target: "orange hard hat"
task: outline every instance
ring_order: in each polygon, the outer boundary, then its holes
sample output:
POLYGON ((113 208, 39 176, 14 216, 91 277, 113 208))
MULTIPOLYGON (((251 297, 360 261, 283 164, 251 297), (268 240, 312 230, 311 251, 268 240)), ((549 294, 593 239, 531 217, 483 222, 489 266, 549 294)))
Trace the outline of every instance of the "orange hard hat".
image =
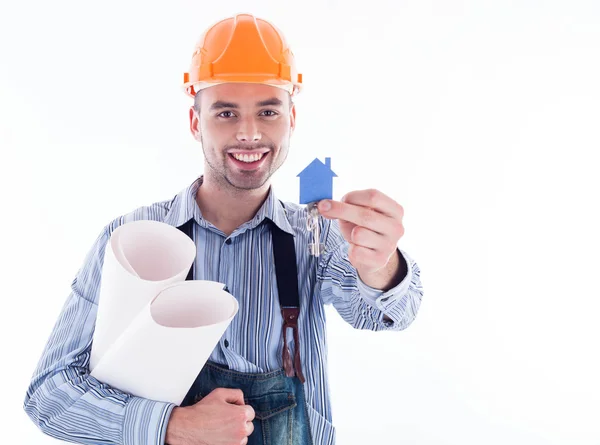
POLYGON ((228 82, 244 82, 268 84, 285 89, 293 96, 299 92, 302 82, 302 75, 297 72, 294 56, 283 35, 273 24, 249 14, 240 14, 218 22, 206 30, 195 46, 189 73, 184 73, 184 91, 193 98, 200 89, 216 84, 228 82))

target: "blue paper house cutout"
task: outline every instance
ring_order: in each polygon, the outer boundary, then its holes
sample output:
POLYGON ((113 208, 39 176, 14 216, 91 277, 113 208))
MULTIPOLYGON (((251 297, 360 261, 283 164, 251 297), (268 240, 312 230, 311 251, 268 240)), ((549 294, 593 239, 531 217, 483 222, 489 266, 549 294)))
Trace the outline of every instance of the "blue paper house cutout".
POLYGON ((326 157, 323 164, 317 157, 303 170, 296 176, 300 178, 300 204, 306 204, 324 199, 332 199, 333 177, 338 177, 331 169, 331 158, 326 157))

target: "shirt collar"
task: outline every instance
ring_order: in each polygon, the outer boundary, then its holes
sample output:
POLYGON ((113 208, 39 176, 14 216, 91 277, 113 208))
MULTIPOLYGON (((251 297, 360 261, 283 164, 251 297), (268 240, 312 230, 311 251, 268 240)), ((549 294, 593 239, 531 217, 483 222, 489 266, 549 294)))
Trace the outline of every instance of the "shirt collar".
MULTIPOLYGON (((193 219, 201 226, 207 228, 212 225, 202 217, 201 211, 196 202, 196 194, 203 181, 203 176, 199 176, 194 182, 184 189, 173 198, 169 209, 165 217, 164 222, 176 227, 180 227, 191 219, 193 219)), ((287 211, 283 203, 276 198, 273 189, 271 185, 267 198, 256 214, 252 219, 240 226, 240 229, 252 229, 256 227, 266 219, 271 221, 282 230, 292 235, 296 235, 293 230, 286 215, 287 211)))

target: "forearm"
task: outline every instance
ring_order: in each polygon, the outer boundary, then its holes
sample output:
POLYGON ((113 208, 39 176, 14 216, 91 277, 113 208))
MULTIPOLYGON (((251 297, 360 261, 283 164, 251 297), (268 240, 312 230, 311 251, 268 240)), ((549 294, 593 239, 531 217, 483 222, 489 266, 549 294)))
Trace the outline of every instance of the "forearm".
POLYGON ((335 223, 325 226, 328 244, 327 254, 320 261, 316 279, 321 283, 317 291, 324 304, 333 304, 344 320, 357 329, 382 330, 403 330, 413 321, 420 305, 423 292, 420 279, 420 270, 416 262, 398 248, 399 261, 395 265, 390 262, 389 269, 377 276, 364 278, 370 282, 365 283, 357 270, 353 267, 348 258, 348 243, 343 240, 335 223))
POLYGON ((83 444, 148 445, 164 445, 164 433, 171 408, 170 404, 153 401, 125 394, 107 386, 87 375, 78 376, 79 372, 72 370, 64 370, 45 380, 31 396, 26 399, 25 410, 32 420, 44 434, 57 439, 83 444))
POLYGON ((132 396, 109 386, 92 377, 89 372, 89 360, 96 319, 104 253, 109 237, 108 225, 97 238, 71 285, 72 290, 53 329, 31 380, 24 402, 24 410, 43 433, 58 439, 85 444, 152 445, 163 445, 166 426, 173 405, 132 396))
POLYGON ((387 265, 377 272, 364 272, 357 268, 357 272, 361 280, 367 285, 375 289, 379 289, 385 292, 395 287, 403 281, 407 274, 408 270, 408 266, 399 249, 396 249, 396 253, 392 255, 387 265))
POLYGON ((24 404, 25 411, 42 432, 54 438, 85 444, 152 445, 162 445, 168 417, 172 408, 171 404, 134 397, 109 386, 90 376, 88 366, 92 335, 95 317, 95 305, 72 293, 52 333, 28 388, 24 404))

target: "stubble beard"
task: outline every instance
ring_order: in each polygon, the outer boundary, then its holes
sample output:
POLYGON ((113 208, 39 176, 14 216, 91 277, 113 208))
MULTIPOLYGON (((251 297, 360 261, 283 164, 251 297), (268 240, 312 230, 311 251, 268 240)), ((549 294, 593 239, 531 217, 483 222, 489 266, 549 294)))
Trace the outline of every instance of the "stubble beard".
MULTIPOLYGON (((258 189, 264 186, 285 161, 289 152, 289 142, 277 151, 272 144, 265 145, 270 149, 266 163, 261 166, 261 173, 259 174, 255 171, 232 171, 228 158, 229 155, 224 151, 220 152, 222 157, 216 160, 207 155, 204 142, 201 137, 201 142, 204 154, 205 160, 211 171, 210 175, 214 182, 218 184, 223 189, 229 189, 233 191, 254 190, 258 189), (276 158, 281 157, 283 152, 284 158, 275 165, 276 158)), ((217 153, 216 149, 213 153, 217 153)))

